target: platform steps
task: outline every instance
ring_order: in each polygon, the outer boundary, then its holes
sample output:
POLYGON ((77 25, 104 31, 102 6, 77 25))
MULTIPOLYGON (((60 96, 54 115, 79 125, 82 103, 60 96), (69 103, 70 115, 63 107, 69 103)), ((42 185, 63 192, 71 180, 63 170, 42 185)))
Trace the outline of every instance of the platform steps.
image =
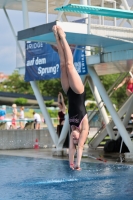
MULTIPOLYGON (((129 123, 126 128, 126 130, 127 130, 129 134, 131 134, 131 138, 133 138, 133 135, 131 133, 133 132, 133 122, 132 124, 130 123, 129 123)), ((108 134, 98 146, 99 147, 105 147, 103 146, 107 143, 106 142, 110 140, 110 136, 109 138, 108 134)), ((113 129, 115 136, 117 136, 118 129, 115 127, 113 129)))

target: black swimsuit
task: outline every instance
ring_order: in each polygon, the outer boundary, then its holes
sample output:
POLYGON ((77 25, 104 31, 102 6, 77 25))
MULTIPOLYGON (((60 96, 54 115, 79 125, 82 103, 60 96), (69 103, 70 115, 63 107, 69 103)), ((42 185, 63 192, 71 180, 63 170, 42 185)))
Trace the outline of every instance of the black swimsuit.
POLYGON ((61 126, 61 124, 65 119, 65 114, 61 111, 58 112, 59 119, 59 123, 61 126))
POLYGON ((68 112, 69 114, 69 121, 70 125, 73 125, 79 128, 79 127, 81 123, 81 122, 87 113, 86 111, 85 104, 85 92, 84 92, 81 94, 76 94, 70 87, 67 93, 68 98, 69 102, 68 112))

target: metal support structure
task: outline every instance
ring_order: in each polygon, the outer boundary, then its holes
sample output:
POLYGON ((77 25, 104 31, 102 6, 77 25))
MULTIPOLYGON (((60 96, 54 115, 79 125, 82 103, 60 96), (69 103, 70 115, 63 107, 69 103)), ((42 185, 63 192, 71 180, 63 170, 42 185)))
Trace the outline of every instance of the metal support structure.
POLYGON ((62 16, 63 21, 68 22, 66 15, 63 13, 62 16))
POLYGON ((131 71, 129 71, 130 76, 133 78, 133 75, 131 71))
MULTIPOLYGON (((60 20, 63 13, 63 11, 59 11, 61 12, 58 12, 57 19, 58 20, 60 20)), ((65 0, 63 6, 67 5, 68 3, 69 5, 70 0, 65 0)), ((58 2, 58 1, 57 0, 57 2, 58 2)))
MULTIPOLYGON (((117 113, 120 119, 121 118, 127 113, 127 112, 129 108, 129 104, 130 106, 133 101, 133 96, 130 96, 128 99, 123 105, 117 113)), ((90 146, 93 148, 96 148, 102 141, 102 140, 106 137, 107 133, 106 129, 105 129, 93 139, 90 146)), ((111 122, 110 120, 110 126, 112 129, 112 131, 114 126, 115 126, 113 119, 111 122)), ((119 135, 118 133, 117 136, 116 135, 115 140, 118 139, 119 135)))
POLYGON ((44 0, 46 1, 46 23, 48 23, 48 0, 44 0))
MULTIPOLYGON (((116 1, 113 1, 113 6, 115 10, 116 8, 116 1)), ((114 19, 114 26, 116 26, 116 16, 114 19)))
MULTIPOLYGON (((101 16, 101 24, 104 25, 104 16, 101 16)), ((104 0, 101 0, 101 7, 104 7, 104 0)))
MULTIPOLYGON (((109 2, 113 4, 113 8, 116 9, 116 1, 112 0, 102 0, 101 2, 101 6, 104 7, 104 3, 107 2, 109 2)), ((99 24, 105 25, 104 24, 104 16, 99 16, 99 24)), ((114 17, 114 26, 116 26, 116 17, 114 17)))
POLYGON ((133 59, 132 53, 133 49, 133 44, 132 42, 127 45, 127 44, 112 46, 111 46, 104 48, 104 52, 103 50, 104 54, 103 52, 101 60, 102 59, 105 63, 106 61, 105 59, 106 57, 111 58, 110 61, 109 60, 108 58, 108 62, 114 62, 114 61, 118 60, 119 61, 124 60, 128 60, 133 59), (126 50, 126 54, 125 52, 126 50), (105 54, 106 52, 106 56, 105 54))
MULTIPOLYGON (((87 25, 87 32, 88 34, 91 33, 91 15, 85 14, 81 14, 81 17, 84 18, 85 18, 85 22, 87 25)), ((80 4, 83 5, 91 5, 91 0, 80 0, 80 4)))
MULTIPOLYGON (((133 114, 133 96, 130 98, 132 98, 132 102, 131 100, 128 104, 128 106, 125 117, 124 118, 123 123, 125 127, 128 125, 132 112, 133 114)), ((120 134, 119 133, 118 131, 117 138, 118 138, 120 134)))
POLYGON ((48 112, 43 99, 41 94, 40 93, 39 89, 35 81, 31 81, 30 83, 35 95, 40 108, 42 112, 43 116, 45 120, 49 131, 53 141, 56 146, 57 146, 58 142, 58 137, 55 131, 55 128, 54 128, 48 112))
POLYGON ((21 47, 19 41, 17 40, 17 36, 16 35, 12 24, 9 17, 7 12, 5 8, 3 8, 5 14, 8 22, 11 29, 16 42, 18 47, 23 60, 25 63, 25 58, 21 47))
MULTIPOLYGON (((127 19, 123 19, 120 24, 119 26, 122 27, 127 20, 127 19)), ((124 7, 122 5, 121 8, 122 9, 124 10, 124 7)), ((133 6, 132 6, 130 10, 133 10, 133 6)), ((129 22, 130 24, 130 21, 128 19, 129 22)), ((132 25, 131 24, 131 26, 132 26, 132 25)))
MULTIPOLYGON (((89 35, 91 32, 91 15, 88 15, 88 26, 87 27, 89 35)), ((88 5, 91 5, 91 0, 86 1, 88 2, 88 5)))
MULTIPOLYGON (((87 25, 87 33, 90 34, 91 32, 91 15, 85 14, 81 14, 81 17, 85 18, 85 22, 87 25)), ((91 0, 80 0, 80 4, 85 5, 91 5, 91 0)), ((86 47, 86 53, 85 51, 86 55, 86 56, 90 56, 90 46, 86 46, 85 49, 86 47)), ((87 63, 87 60, 86 61, 87 63)))
MULTIPOLYGON (((125 117, 123 121, 123 123, 125 126, 125 128, 128 124, 130 118, 133 111, 133 100, 130 105, 129 103, 129 107, 125 117)), ((123 140, 122 138, 120 149, 120 154, 122 150, 123 140)), ((119 136, 119 132, 117 135, 117 139, 119 136)))
MULTIPOLYGON (((130 6, 129 8, 128 4, 126 0, 121 0, 122 3, 125 9, 130 11, 130 6)), ((132 27, 133 27, 133 21, 131 20, 129 20, 132 27)))
POLYGON ((24 29, 29 28, 29 22, 28 9, 27 0, 22 0, 22 4, 23 18, 23 25, 24 29))
MULTIPOLYGON (((113 8, 116 9, 116 1, 114 0, 106 0, 104 1, 109 2, 113 4, 113 8)), ((114 17, 114 26, 116 26, 116 17, 114 17)), ((104 5, 103 4, 103 6, 104 6, 104 5)))
POLYGON ((89 85, 91 89, 96 101, 100 112, 102 116, 106 126, 107 133, 109 134, 110 138, 111 139, 115 139, 115 137, 109 123, 109 119, 107 113, 105 109, 104 104, 97 89, 96 84, 95 86, 91 78, 89 76, 88 81, 89 85))
POLYGON ((100 80, 95 71, 92 67, 89 66, 88 69, 88 71, 94 83, 97 87, 100 94, 105 104, 111 115, 113 120, 117 127, 119 132, 120 132, 120 134, 123 139, 123 140, 127 146, 130 152, 133 153, 133 145, 129 136, 124 126, 121 121, 112 104, 103 86, 100 81, 100 80))
MULTIPOLYGON (((35 95, 38 102, 40 108, 42 112, 44 118, 48 127, 48 129, 55 145, 57 146, 58 140, 57 133, 56 135, 55 130, 53 126, 52 122, 48 113, 45 105, 41 94, 40 93, 39 89, 35 81, 31 81, 30 83, 35 95)), ((29 22, 28 11, 27 0, 22 0, 22 4, 23 18, 24 29, 29 28, 29 22)))

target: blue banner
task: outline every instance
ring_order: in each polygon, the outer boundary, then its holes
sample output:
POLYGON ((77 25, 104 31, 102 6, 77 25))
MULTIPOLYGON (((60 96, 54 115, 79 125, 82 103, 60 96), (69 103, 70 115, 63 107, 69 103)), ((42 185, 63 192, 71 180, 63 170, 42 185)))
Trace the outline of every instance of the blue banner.
MULTIPOLYGON (((25 81, 45 80, 51 79, 60 78, 60 61, 57 48, 55 46, 48 44, 40 42, 26 42, 26 62, 25 64, 26 66, 25 81)), ((87 74, 87 69, 85 52, 85 48, 84 46, 80 46, 70 45, 73 55, 74 65, 77 71, 80 75, 84 75, 87 74)))
POLYGON ((51 45, 40 42, 27 42, 26 45, 26 66, 25 81, 44 80, 55 78, 59 78, 60 77, 60 73, 59 64, 60 62, 58 54, 55 48, 55 50, 54 50, 51 45))

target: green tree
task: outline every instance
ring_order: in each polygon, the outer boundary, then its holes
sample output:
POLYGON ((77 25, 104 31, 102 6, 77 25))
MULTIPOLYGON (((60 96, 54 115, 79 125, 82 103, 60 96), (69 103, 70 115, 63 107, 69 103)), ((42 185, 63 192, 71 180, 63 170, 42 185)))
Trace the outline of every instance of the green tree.
POLYGON ((52 79, 50 80, 42 80, 37 82, 38 84, 38 86, 42 95, 45 96, 57 97, 59 92, 60 92, 62 93, 64 97, 65 103, 67 102, 67 97, 62 88, 60 79, 52 79))
MULTIPOLYGON (((114 104, 118 107, 116 108, 120 108, 123 103, 124 103, 127 98, 126 91, 126 85, 124 85, 124 86, 119 89, 120 90, 114 91, 113 91, 111 96, 110 97, 111 100, 113 104, 114 104)), ((108 75, 100 76, 100 79, 106 90, 107 92, 110 88, 116 81, 120 75, 121 74, 110 74, 112 75, 108 75)), ((125 74, 125 73, 122 74, 124 78, 125 74)))
POLYGON ((16 71, 11 75, 8 77, 10 78, 1 83, 0 87, 1 91, 4 91, 17 93, 32 94, 33 94, 33 91, 31 87, 30 83, 24 81, 24 77, 22 75, 18 74, 18 72, 16 71), (6 88, 3 87, 6 86, 6 88))
POLYGON ((53 98, 52 100, 48 101, 45 101, 45 104, 47 107, 52 106, 52 105, 54 102, 53 98))
POLYGON ((18 105, 25 105, 27 103, 27 99, 23 98, 17 98, 14 103, 16 103, 18 105))
MULTIPOLYGON (((9 79, 4 81, 5 82, 0 83, 0 90, 3 91, 18 93, 29 94, 34 94, 34 93, 30 84, 30 82, 25 82, 24 80, 24 76, 20 75, 16 70, 12 75, 9 76, 9 79)), ((64 97, 66 105, 67 103, 67 96, 64 92, 62 88, 60 79, 53 79, 49 80, 44 80, 38 81, 36 82, 39 88, 40 92, 43 96, 57 97, 59 92, 63 92, 62 93, 64 97)), ((125 86, 123 86, 123 87, 116 91, 115 91, 111 97, 111 101, 119 108, 123 101, 127 97, 125 91, 125 86)), ((113 74, 111 75, 107 75, 101 76, 99 77, 107 92, 109 89, 117 79, 118 78, 120 74, 113 74)), ((86 101, 87 99, 91 100, 94 100, 93 94, 92 93, 88 84, 87 83, 85 87, 86 93, 86 101)))

